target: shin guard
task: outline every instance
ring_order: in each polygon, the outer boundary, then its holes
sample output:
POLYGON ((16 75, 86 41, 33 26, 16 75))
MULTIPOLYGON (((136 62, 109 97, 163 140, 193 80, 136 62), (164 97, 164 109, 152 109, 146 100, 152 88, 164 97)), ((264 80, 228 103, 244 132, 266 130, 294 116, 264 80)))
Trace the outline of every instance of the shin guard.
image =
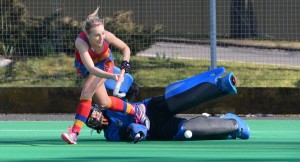
POLYGON ((230 94, 237 94, 237 90, 235 86, 236 82, 236 79, 232 72, 225 74, 225 68, 221 67, 221 68, 214 69, 200 74, 171 84, 166 87, 165 98, 168 106, 171 112, 175 114, 185 111, 200 105, 206 102, 217 99, 221 97, 226 96, 230 94))
POLYGON ((236 120, 232 119, 227 119, 215 118, 211 117, 199 116, 186 121, 185 121, 179 129, 175 137, 174 136, 174 140, 213 140, 224 139, 228 139, 229 135, 236 131, 238 129, 238 125, 236 120), (188 137, 184 135, 186 131, 191 131, 192 135, 188 137))

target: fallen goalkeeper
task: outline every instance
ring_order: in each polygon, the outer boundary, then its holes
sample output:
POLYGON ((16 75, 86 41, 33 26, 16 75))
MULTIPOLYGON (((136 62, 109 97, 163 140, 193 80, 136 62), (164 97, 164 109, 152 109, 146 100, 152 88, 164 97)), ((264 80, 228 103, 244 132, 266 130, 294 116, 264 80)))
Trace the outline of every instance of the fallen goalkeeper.
POLYGON ((93 105, 87 120, 86 125, 99 133, 103 130, 106 140, 111 141, 132 141, 135 143, 145 140, 214 140, 237 139, 250 139, 250 130, 248 125, 240 118, 237 115, 230 113, 217 117, 198 116, 190 119, 179 117, 176 114, 192 108, 203 103, 223 97, 232 94, 236 94, 237 92, 235 85, 236 83, 236 79, 232 72, 224 76, 225 70, 224 68, 218 68, 186 79, 169 85, 167 87, 164 95, 150 98, 144 100, 133 104, 139 104, 146 113, 149 118, 150 123, 145 123, 144 125, 137 123, 134 117, 118 112, 116 112, 101 108, 96 105, 93 105))

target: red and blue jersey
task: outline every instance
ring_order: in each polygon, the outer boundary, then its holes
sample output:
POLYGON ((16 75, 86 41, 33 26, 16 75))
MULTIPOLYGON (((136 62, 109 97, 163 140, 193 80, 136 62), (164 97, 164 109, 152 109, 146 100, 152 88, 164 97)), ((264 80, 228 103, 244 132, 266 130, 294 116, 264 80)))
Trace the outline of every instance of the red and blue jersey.
MULTIPOLYGON (((89 41, 85 33, 83 32, 81 32, 77 37, 77 38, 81 38, 83 40, 88 44, 89 48, 88 52, 94 63, 94 64, 98 64, 97 63, 108 58, 112 55, 111 50, 109 48, 109 44, 105 39, 102 46, 103 47, 101 52, 98 54, 95 53, 92 49, 89 41)), ((77 61, 81 64, 83 64, 83 63, 80 56, 78 49, 76 47, 75 52, 75 57, 77 61)))

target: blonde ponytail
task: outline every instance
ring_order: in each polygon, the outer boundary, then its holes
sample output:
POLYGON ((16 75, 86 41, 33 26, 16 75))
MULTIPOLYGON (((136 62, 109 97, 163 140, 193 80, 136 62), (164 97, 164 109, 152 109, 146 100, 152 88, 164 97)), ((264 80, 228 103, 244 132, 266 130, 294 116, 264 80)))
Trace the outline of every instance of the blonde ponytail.
POLYGON ((83 31, 88 34, 90 34, 90 30, 94 27, 101 25, 105 25, 104 24, 103 20, 98 17, 98 12, 100 8, 99 5, 96 10, 91 14, 89 15, 84 23, 83 27, 83 31))
POLYGON ((98 6, 96 10, 91 14, 87 17, 87 20, 91 20, 95 18, 100 18, 98 16, 98 12, 100 7, 98 6))

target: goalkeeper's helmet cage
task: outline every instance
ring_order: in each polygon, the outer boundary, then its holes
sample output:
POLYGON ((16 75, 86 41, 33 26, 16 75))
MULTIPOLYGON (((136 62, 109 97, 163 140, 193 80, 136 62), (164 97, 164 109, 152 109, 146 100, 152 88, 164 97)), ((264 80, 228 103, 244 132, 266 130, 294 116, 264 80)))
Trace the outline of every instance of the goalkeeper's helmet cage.
POLYGON ((103 113, 104 109, 97 106, 98 105, 93 105, 91 111, 90 109, 90 113, 85 123, 87 126, 88 127, 94 130, 97 130, 98 133, 102 132, 101 131, 108 123, 107 119, 104 117, 103 113), (92 115, 95 111, 101 113, 101 115, 100 120, 96 119, 98 118, 92 117, 92 115))

